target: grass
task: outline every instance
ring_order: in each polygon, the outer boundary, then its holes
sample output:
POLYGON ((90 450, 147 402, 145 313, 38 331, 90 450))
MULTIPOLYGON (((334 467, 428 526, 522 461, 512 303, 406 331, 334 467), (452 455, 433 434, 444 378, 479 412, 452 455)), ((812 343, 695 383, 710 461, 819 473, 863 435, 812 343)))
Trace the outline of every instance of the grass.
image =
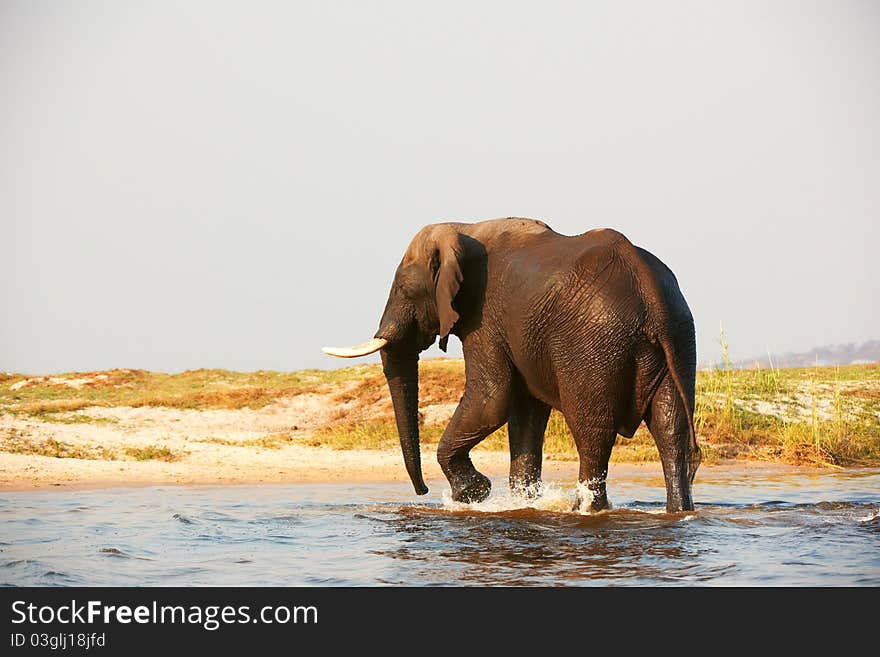
POLYGON ((113 451, 102 447, 92 447, 76 445, 50 438, 43 440, 33 440, 24 432, 10 429, 0 442, 0 450, 11 453, 34 455, 56 458, 69 458, 95 460, 113 459, 116 455, 113 451))
POLYGON ((242 447, 255 447, 267 449, 279 449, 294 442, 295 440, 294 436, 289 433, 283 432, 270 434, 253 439, 243 440, 234 440, 218 438, 209 438, 200 440, 199 442, 218 444, 229 446, 242 447))
MULTIPOLYGON (((732 458, 764 460, 827 467, 880 464, 880 368, 877 364, 785 369, 734 370, 730 366, 726 341, 721 333, 723 366, 697 373, 695 423, 705 463, 732 458)), ((337 406, 331 422, 310 433, 297 434, 296 442, 340 449, 397 449, 398 441, 386 385, 378 364, 327 371, 272 372, 264 371, 245 373, 206 369, 170 374, 133 370, 74 373, 36 380, 20 374, 0 375, 0 412, 50 422, 79 423, 115 422, 82 412, 93 406, 155 406, 197 410, 263 408, 276 400, 308 392, 326 394, 328 402, 337 406), (58 382, 63 379, 85 380, 76 388, 58 382)), ((439 359, 420 362, 420 406, 457 403, 465 380, 462 360, 439 359)), ((578 458, 563 416, 554 410, 548 423, 544 451, 547 458, 566 460, 578 458)), ((643 425, 632 439, 619 438, 611 459, 621 461, 651 461, 659 459, 652 438, 643 425)), ((42 441, 38 444, 15 435, 4 441, 3 450, 76 458, 77 448, 57 442, 42 441)), ((205 439, 210 442, 248 448, 278 449, 294 442, 292 434, 279 433, 248 440, 205 439)), ((129 458, 171 460, 180 456, 160 446, 126 454, 129 458)), ((446 424, 434 422, 421 426, 422 443, 436 445, 446 424)), ((505 426, 480 444, 477 449, 508 450, 505 426)))
POLYGON ((102 372, 76 372, 53 376, 54 381, 20 374, 5 375, 0 387, 0 412, 37 416, 49 413, 71 412, 92 406, 123 406, 136 407, 151 406, 187 409, 260 409, 279 398, 309 392, 326 391, 352 380, 359 380, 380 373, 380 366, 362 366, 331 371, 309 370, 286 372, 257 371, 245 373, 214 369, 190 370, 175 374, 119 369, 102 372), (88 380, 76 388, 64 384, 60 380, 88 380), (24 382, 24 386, 12 389, 24 382))
POLYGON ((4 439, 3 451, 19 454, 27 454, 58 458, 66 458, 89 459, 103 458, 104 454, 98 455, 95 450, 73 445, 50 438, 42 441, 35 441, 27 438, 20 437, 4 439))
POLYGON ((81 413, 72 414, 55 411, 50 412, 46 412, 29 414, 33 417, 45 422, 49 422, 67 424, 119 424, 118 419, 111 417, 96 417, 81 413))
MULTIPOLYGON (((0 451, 16 454, 34 455, 55 458, 64 458, 94 460, 120 460, 120 454, 114 450, 101 446, 76 445, 50 437, 42 440, 34 440, 27 433, 10 428, 0 440, 0 451)), ((142 446, 123 449, 124 455, 139 461, 158 460, 170 462, 182 458, 182 453, 174 452, 167 447, 155 445, 142 446)))
POLYGON ((880 401, 874 397, 880 389, 880 368, 876 365, 849 365, 851 366, 761 370, 713 370, 698 373, 695 420, 697 431, 703 443, 742 458, 755 458, 806 465, 835 466, 880 464, 880 401))
POLYGON ((126 455, 138 461, 159 460, 169 462, 180 459, 181 455, 164 446, 152 445, 142 447, 129 447, 124 450, 126 455))

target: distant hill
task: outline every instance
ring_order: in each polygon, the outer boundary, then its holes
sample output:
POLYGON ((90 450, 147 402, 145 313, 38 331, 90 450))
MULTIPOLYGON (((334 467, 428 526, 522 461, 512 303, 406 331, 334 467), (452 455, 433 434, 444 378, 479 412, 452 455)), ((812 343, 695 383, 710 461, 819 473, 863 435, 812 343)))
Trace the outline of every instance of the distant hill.
MULTIPOLYGON (((799 353, 771 354, 773 367, 780 368, 807 367, 818 365, 844 365, 864 363, 871 363, 880 361, 880 340, 872 340, 861 344, 852 343, 835 345, 827 345, 814 348, 808 351, 799 353)), ((741 369, 756 368, 767 368, 771 365, 767 354, 763 356, 740 360, 732 363, 733 367, 741 369)))

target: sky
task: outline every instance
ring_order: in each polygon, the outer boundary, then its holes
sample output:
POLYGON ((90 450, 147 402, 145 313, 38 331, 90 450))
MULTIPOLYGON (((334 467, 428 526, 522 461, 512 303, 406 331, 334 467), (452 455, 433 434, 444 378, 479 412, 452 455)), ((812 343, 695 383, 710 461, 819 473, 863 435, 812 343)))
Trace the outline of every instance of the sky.
MULTIPOLYGON (((0 0, 0 371, 44 373, 126 367, 165 371, 205 368, 293 370, 353 365, 323 355, 320 346, 358 344, 374 335, 396 266, 411 238, 424 224, 518 216, 539 218, 564 235, 610 226, 659 257, 674 271, 695 318, 700 361, 719 360, 721 322, 734 359, 879 338, 880 257, 880 4, 871 0, 724 2, 185 2, 0 0)), ((449 355, 462 353, 453 337, 449 355)))

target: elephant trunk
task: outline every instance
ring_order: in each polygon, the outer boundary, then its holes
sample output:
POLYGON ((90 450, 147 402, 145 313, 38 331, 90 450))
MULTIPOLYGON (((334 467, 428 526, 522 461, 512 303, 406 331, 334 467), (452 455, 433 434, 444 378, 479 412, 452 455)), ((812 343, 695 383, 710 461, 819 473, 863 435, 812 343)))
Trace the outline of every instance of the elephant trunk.
POLYGON ((423 479, 420 452, 418 413, 418 352, 382 348, 381 353, 384 372, 392 400, 404 462, 416 494, 423 495, 427 493, 428 489, 423 479))

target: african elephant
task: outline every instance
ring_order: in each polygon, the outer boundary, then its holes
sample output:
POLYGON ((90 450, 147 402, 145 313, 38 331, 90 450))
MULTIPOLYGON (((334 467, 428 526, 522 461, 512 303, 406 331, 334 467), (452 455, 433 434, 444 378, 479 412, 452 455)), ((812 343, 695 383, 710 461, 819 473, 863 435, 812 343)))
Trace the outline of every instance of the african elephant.
POLYGON ((426 226, 413 238, 394 276, 386 306, 374 339, 355 348, 324 348, 327 354, 343 357, 362 356, 379 350, 393 405, 406 468, 417 494, 428 492, 421 473, 418 418, 418 355, 439 337, 443 351, 451 334, 462 341, 467 376, 462 398, 438 445, 437 459, 452 488, 452 499, 467 502, 482 501, 490 493, 491 481, 475 469, 468 453, 474 446, 507 422, 510 437, 510 487, 534 494, 540 487, 544 435, 551 407, 561 411, 574 438, 580 459, 579 481, 593 511, 607 508, 606 479, 610 455, 618 433, 630 438, 644 418, 654 439, 662 462, 669 512, 693 509, 691 486, 700 458, 693 422, 696 357, 693 318, 673 274, 660 260, 613 229, 596 229, 577 236, 561 235, 539 220, 507 218, 473 223, 439 223, 426 226))

